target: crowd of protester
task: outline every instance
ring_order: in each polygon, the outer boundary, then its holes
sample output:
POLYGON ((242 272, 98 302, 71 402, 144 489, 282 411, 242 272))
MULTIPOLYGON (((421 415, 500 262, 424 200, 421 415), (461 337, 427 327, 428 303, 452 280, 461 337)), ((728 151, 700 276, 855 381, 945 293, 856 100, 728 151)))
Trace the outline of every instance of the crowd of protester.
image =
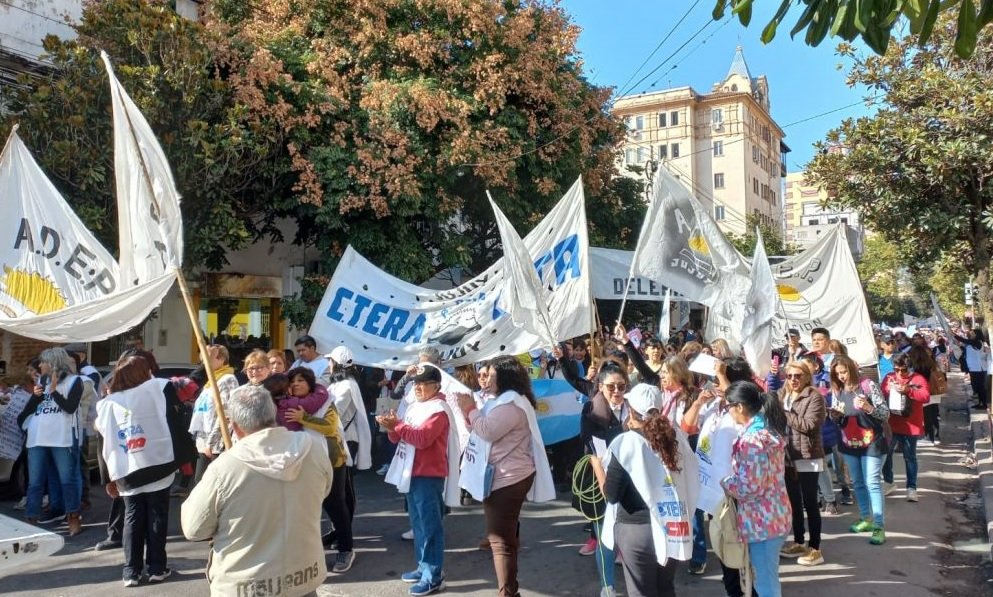
POLYGON ((817 567, 832 558, 822 547, 822 519, 857 503, 850 533, 866 534, 871 545, 886 544, 885 498, 896 493, 892 460, 899 452, 907 466, 903 498, 917 503, 918 442, 940 446, 941 399, 955 365, 968 376, 976 408, 986 408, 991 352, 980 328, 958 335, 878 332, 878 376, 857 364, 827 329, 814 328, 809 349, 792 328, 771 356, 770 374, 760 379, 723 338, 707 341, 698 330, 673 330, 664 341, 651 334, 635 335, 618 326, 527 355, 508 355, 446 371, 436 349, 422 349, 418 363, 400 372, 357 366, 348 347, 340 346, 323 355, 309 335, 296 340, 292 362, 282 350, 247 352, 235 371, 227 346, 211 343, 206 354, 210 369, 162 380, 153 354, 139 347, 125 351, 106 380, 87 361, 85 344, 44 350, 9 387, 31 395, 18 417, 24 436, 29 484, 20 508, 29 524, 65 523, 68 536, 79 535, 90 498, 86 445, 98 441, 102 484, 113 499, 105 537, 96 550, 122 549, 124 586, 161 582, 170 576, 165 541, 171 498, 182 498, 181 525, 189 540, 211 539, 208 577, 213 594, 228 594, 261 583, 289 594, 312 595, 328 574, 346 574, 356 562, 353 525, 357 508, 355 474, 372 468, 404 496, 415 567, 400 576, 413 596, 445 590, 445 513, 452 507, 482 502, 486 535, 479 548, 491 550, 498 596, 519 596, 520 511, 526 501, 545 501, 572 490, 575 506, 591 521, 580 556, 595 556, 602 597, 616 594, 615 561, 622 565, 626 595, 674 595, 678 571, 701 576, 707 568, 708 526, 727 595, 779 596, 779 559, 817 567), (585 397, 577 438, 546 447, 536 424, 534 379, 563 379, 585 397), (690 366, 703 354, 714 356, 713 372, 690 366), (717 482, 702 484, 701 466, 717 482), (322 534, 321 516, 328 518, 332 531, 322 534))

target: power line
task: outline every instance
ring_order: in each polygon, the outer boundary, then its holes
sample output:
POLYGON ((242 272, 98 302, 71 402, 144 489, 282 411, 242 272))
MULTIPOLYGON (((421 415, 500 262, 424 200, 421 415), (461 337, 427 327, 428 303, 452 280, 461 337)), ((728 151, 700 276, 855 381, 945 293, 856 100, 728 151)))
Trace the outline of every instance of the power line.
POLYGON ((631 86, 631 89, 635 88, 660 69, 680 51, 684 48, 712 24, 714 23, 713 19, 709 19, 702 27, 681 45, 662 62, 631 86))
MULTIPOLYGON (((618 89, 627 89, 627 86, 655 54, 668 40, 683 21, 687 18, 694 8, 698 5, 700 0, 696 0, 656 46, 652 51, 625 82, 618 89)), ((620 96, 626 95, 627 91, 617 94, 620 96)))
POLYGON ((711 32, 707 37, 703 39, 696 45, 684 56, 667 70, 658 78, 650 84, 648 88, 654 88, 663 78, 674 70, 687 58, 703 45, 704 45, 729 23, 733 20, 728 18, 723 20, 720 26, 711 32))
POLYGON ((37 16, 44 19, 64 26, 71 26, 71 24, 63 20, 59 20, 18 5, 13 4, 7 0, 0 0, 0 4, 37 16))

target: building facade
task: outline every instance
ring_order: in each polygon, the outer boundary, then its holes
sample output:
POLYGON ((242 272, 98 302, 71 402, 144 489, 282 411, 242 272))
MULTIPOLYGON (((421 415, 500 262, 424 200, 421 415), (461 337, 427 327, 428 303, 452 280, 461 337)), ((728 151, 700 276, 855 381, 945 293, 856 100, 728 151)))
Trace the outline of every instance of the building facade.
POLYGON ((621 97, 615 104, 614 113, 624 119, 628 127, 628 135, 619 155, 620 169, 625 175, 642 178, 648 183, 649 173, 659 162, 694 191, 695 196, 710 209, 723 231, 741 234, 746 231, 746 219, 751 215, 772 226, 781 226, 783 215, 781 187, 786 172, 785 155, 790 149, 783 143, 784 133, 772 117, 768 83, 765 76, 752 77, 739 46, 726 77, 704 95, 687 86, 658 92, 621 97))
POLYGON ((864 249, 865 231, 858 214, 853 210, 843 210, 827 205, 828 196, 827 192, 818 187, 807 183, 805 171, 787 174, 784 194, 785 204, 785 240, 804 250, 814 244, 836 224, 845 224, 850 249, 856 261, 860 259, 864 249))

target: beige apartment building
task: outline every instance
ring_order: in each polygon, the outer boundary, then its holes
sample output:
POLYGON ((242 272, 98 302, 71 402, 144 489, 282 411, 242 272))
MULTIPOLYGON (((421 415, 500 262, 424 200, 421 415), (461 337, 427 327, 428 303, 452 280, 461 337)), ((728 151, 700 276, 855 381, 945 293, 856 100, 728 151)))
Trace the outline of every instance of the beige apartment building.
POLYGON ((828 203, 828 195, 826 191, 809 183, 806 179, 806 171, 787 174, 784 193, 785 207, 785 232, 784 239, 802 249, 807 248, 816 243, 823 234, 839 223, 845 225, 848 242, 854 258, 859 261, 863 251, 866 232, 860 221, 858 213, 853 210, 841 209, 828 203))
POLYGON ((724 232, 745 233, 747 215, 754 215, 772 226, 783 226, 782 179, 786 174, 785 155, 790 149, 783 143, 784 133, 771 116, 768 81, 765 76, 753 77, 746 64, 742 49, 738 47, 727 75, 723 81, 715 84, 709 93, 700 94, 689 86, 619 98, 613 109, 615 114, 625 119, 629 132, 619 157, 621 171, 626 175, 643 179, 648 183, 649 173, 660 161, 678 178, 692 188, 697 198, 711 209, 724 232))

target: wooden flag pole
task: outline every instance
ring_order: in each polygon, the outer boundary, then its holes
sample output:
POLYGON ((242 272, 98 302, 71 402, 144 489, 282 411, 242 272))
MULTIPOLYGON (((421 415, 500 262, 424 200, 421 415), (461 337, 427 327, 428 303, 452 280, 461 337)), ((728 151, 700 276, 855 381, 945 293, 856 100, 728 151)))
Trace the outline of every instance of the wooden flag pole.
POLYGON ((194 311, 192 300, 182 271, 177 266, 176 271, 177 279, 199 350, 202 364, 204 365, 209 384, 214 387, 213 396, 213 402, 225 449, 230 449, 232 444, 227 421, 214 372, 210 363, 206 342, 199 324, 199 317, 194 311))

